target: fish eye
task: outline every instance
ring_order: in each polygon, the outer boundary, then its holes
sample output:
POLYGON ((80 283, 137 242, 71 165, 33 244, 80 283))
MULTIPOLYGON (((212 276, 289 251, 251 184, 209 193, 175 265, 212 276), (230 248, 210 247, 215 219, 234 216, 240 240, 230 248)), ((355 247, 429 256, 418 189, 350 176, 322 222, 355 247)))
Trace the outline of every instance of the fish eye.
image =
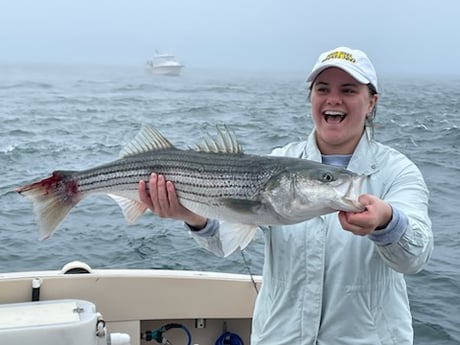
POLYGON ((322 181, 325 182, 330 182, 335 181, 334 175, 329 172, 324 172, 322 176, 322 181))

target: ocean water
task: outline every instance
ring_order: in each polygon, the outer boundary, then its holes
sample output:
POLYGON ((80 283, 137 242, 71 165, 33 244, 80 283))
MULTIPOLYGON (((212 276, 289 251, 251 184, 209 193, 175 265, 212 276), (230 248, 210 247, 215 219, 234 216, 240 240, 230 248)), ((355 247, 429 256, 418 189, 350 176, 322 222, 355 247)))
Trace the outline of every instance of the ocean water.
MULTIPOLYGON (((180 78, 154 77, 138 66, 75 66, 2 64, 0 72, 0 272, 58 269, 74 259, 84 261, 94 268, 125 268, 198 270, 261 274, 263 259, 263 242, 258 237, 245 252, 246 263, 239 253, 224 259, 218 258, 198 247, 178 221, 162 219, 146 213, 136 225, 127 226, 119 207, 109 198, 104 196, 92 197, 82 201, 63 222, 53 236, 45 241, 40 241, 30 202, 14 192, 14 188, 47 176, 55 169, 84 169, 115 159, 123 146, 133 138, 143 123, 155 126, 178 147, 192 146, 215 131, 215 125, 227 124, 235 131, 247 153, 266 154, 274 147, 305 138, 312 126, 304 76, 307 71, 274 73, 234 71, 186 70, 180 78)), ((382 94, 378 108, 375 135, 378 140, 394 147, 409 156, 422 170, 431 193, 431 214, 435 236, 435 248, 432 258, 424 271, 407 277, 415 330, 415 343, 419 345, 447 345, 460 344, 460 215, 459 207, 460 149, 460 79, 419 78, 382 78, 382 94)))

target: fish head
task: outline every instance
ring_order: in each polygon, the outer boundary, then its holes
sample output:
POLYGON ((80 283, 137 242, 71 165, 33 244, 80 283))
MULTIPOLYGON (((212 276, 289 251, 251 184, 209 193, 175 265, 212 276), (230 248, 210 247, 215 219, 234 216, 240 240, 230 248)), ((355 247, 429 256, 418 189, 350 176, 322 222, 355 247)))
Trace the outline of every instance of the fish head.
POLYGON ((284 223, 290 222, 295 223, 309 219, 321 215, 341 210, 349 212, 359 212, 364 210, 365 208, 358 200, 362 183, 365 177, 342 168, 304 160, 301 163, 288 166, 281 172, 277 175, 273 176, 269 184, 267 184, 267 195, 274 210, 284 223))

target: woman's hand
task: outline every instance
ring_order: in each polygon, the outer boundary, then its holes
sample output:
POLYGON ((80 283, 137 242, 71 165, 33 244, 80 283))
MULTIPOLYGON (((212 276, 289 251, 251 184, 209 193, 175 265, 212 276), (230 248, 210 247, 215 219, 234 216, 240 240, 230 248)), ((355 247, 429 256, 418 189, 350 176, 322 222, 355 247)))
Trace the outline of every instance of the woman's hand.
POLYGON ((194 228, 200 229, 206 226, 207 218, 197 215, 181 205, 177 197, 174 185, 171 181, 166 181, 163 175, 159 175, 152 173, 148 182, 148 184, 142 180, 139 183, 138 190, 140 200, 156 215, 163 218, 171 218, 181 220, 185 222, 189 225, 194 228))
POLYGON ((349 231, 356 235, 364 236, 373 232, 378 228, 385 228, 392 219, 392 207, 386 202, 373 195, 364 194, 359 197, 358 201, 367 208, 361 212, 349 212, 339 211, 338 216, 339 216, 339 220, 344 230, 349 231))

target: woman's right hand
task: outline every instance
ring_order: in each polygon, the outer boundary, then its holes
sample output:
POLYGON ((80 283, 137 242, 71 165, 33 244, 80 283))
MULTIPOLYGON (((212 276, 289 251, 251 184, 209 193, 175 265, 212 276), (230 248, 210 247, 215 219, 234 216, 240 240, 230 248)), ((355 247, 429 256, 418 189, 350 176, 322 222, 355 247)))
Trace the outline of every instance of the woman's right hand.
POLYGON ((181 205, 177 197, 174 185, 171 181, 166 181, 163 175, 159 175, 152 173, 147 184, 143 179, 139 183, 138 190, 140 200, 156 215, 163 218, 170 218, 182 220, 195 229, 200 229, 205 227, 208 219, 206 218, 194 213, 181 205))

